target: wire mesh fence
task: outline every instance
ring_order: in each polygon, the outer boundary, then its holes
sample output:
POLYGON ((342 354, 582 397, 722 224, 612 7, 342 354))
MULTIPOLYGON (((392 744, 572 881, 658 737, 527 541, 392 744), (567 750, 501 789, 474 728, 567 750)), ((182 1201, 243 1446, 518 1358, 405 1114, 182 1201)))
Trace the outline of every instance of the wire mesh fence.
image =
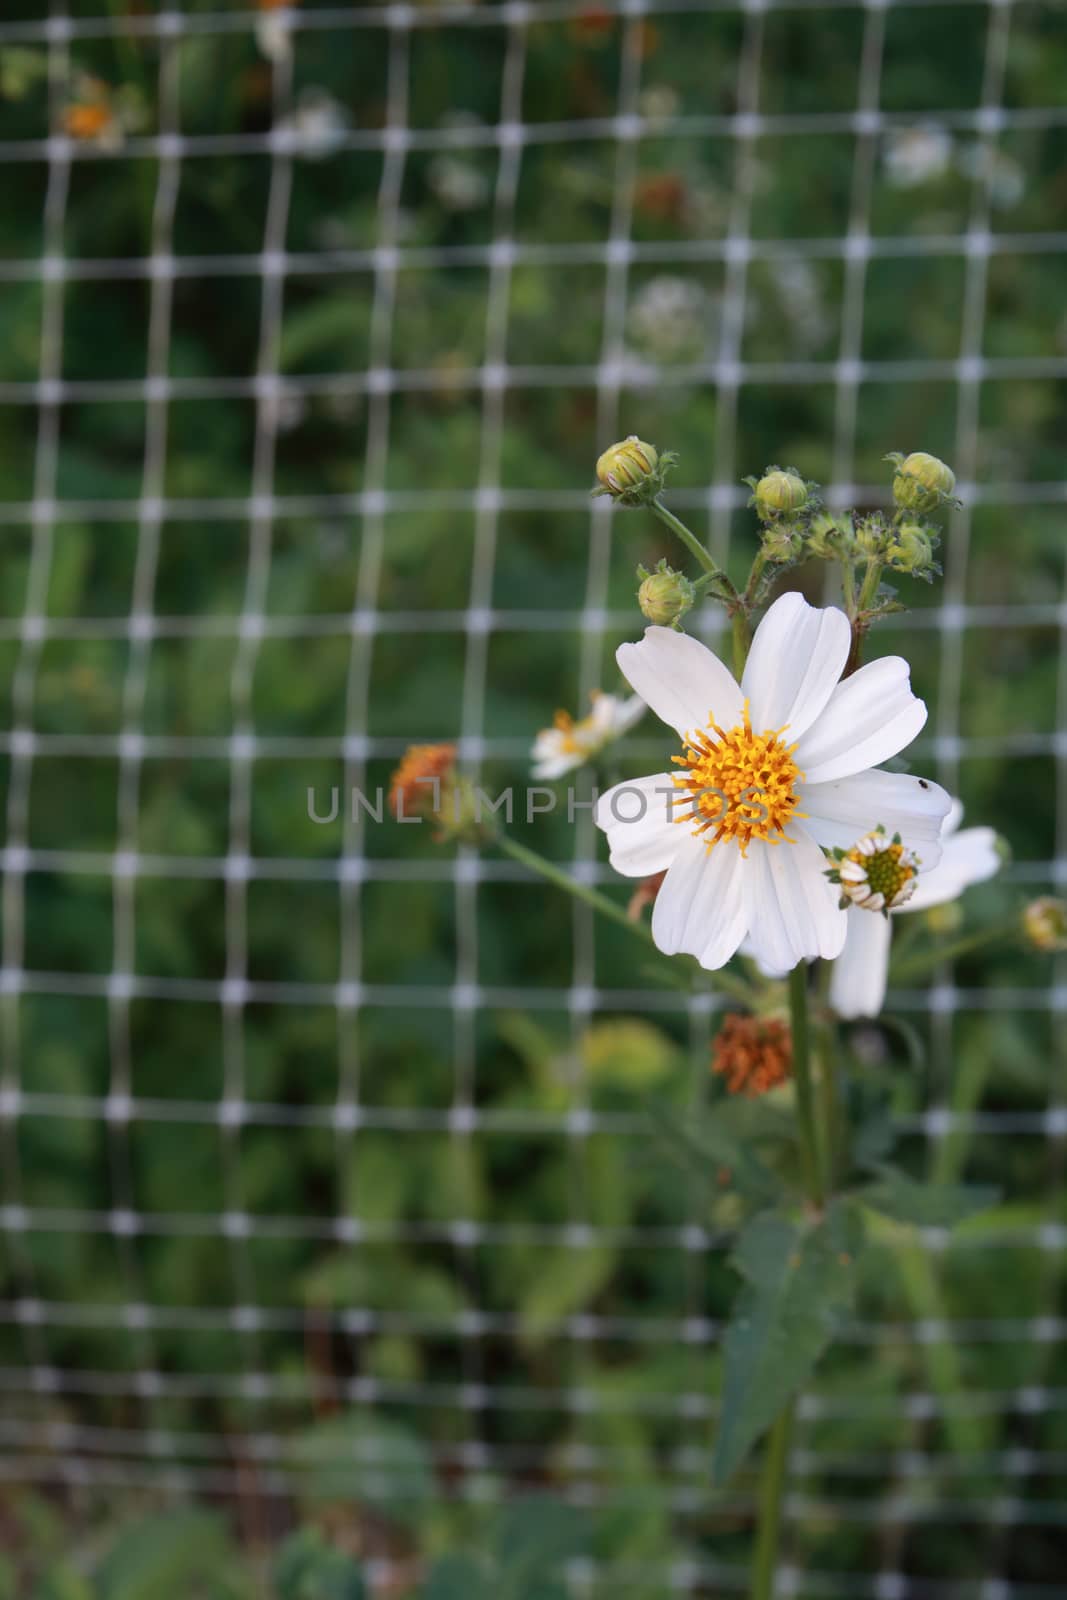
MULTIPOLYGON (((989 897, 1063 887, 1066 819, 1062 413, 1067 360, 1065 168, 1067 20, 1053 3, 506 4, 164 9, 9 0, 0 29, 4 193, 0 230, 1 781, 6 811, 2 906, 2 1477, 12 1483, 297 1501, 318 1468, 300 1450, 315 1419, 349 1419, 360 1494, 393 1506, 425 1485, 397 1439, 414 1440, 442 1499, 479 1503, 543 1481, 616 1518, 618 1535, 570 1571, 576 1594, 741 1591, 754 1502, 751 1480, 712 1494, 705 1475, 730 1274, 701 1186, 651 1149, 641 1099, 650 1082, 702 1102, 718 999, 658 988, 622 936, 495 859, 378 824, 351 792, 374 793, 411 740, 451 738, 487 786, 523 780, 535 730, 614 680, 613 647, 635 632, 631 569, 658 535, 586 493, 598 449, 631 429, 681 453, 674 495, 722 561, 751 538, 741 475, 784 457, 825 482, 830 505, 877 504, 887 448, 931 448, 955 464, 962 502, 946 537, 945 578, 883 637, 905 648, 932 711, 921 758, 1015 853, 989 897), (307 803, 338 788, 338 820, 316 824, 307 803), (86 103, 104 108, 89 134, 69 113, 86 103)), ((1067 1459, 1067 1372, 1062 1365, 1066 987, 1007 949, 946 968, 933 988, 893 994, 900 1036, 856 1035, 872 1069, 896 1071, 898 1121, 916 1171, 994 1180, 1006 1199, 984 1225, 883 1242, 855 1324, 800 1408, 781 1593, 1021 1600, 1057 1593, 1067 1459)), ((587 808, 531 822, 528 835, 587 883, 611 880, 587 808)), ((626 746, 636 762, 657 750, 647 726, 626 746)))

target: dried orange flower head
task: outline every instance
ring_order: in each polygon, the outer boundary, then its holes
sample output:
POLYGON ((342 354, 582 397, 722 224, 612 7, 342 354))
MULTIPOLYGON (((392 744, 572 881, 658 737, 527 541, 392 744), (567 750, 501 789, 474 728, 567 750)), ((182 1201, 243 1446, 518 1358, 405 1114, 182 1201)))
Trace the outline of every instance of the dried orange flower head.
POLYGON ((728 1091, 755 1098, 787 1081, 792 1071, 792 1040, 788 1025, 783 1020, 740 1014, 728 1014, 714 1043, 712 1069, 724 1077, 728 1091))
POLYGON ((294 8, 299 4, 299 0, 255 0, 259 10, 266 12, 294 8))
POLYGON ((105 86, 94 81, 86 86, 86 92, 82 98, 66 107, 62 116, 63 131, 72 139, 88 142, 98 139, 112 126, 114 115, 105 86))
POLYGON ((392 776, 390 785, 389 808, 395 817, 410 817, 435 814, 442 809, 444 792, 455 762, 456 747, 450 744, 410 746, 392 776))

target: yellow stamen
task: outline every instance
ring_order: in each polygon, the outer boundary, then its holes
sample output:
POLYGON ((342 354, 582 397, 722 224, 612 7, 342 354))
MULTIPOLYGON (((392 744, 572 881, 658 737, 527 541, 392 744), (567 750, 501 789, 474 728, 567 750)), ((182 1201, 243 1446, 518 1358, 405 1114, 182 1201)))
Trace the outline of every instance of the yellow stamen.
POLYGON ((726 732, 709 717, 708 730, 686 734, 686 755, 673 757, 674 763, 688 769, 672 781, 690 803, 674 821, 695 821, 694 833, 705 836, 708 849, 723 840, 736 842, 744 856, 753 838, 771 843, 792 842, 785 830, 792 819, 800 816, 796 786, 804 777, 792 757, 797 745, 782 743, 783 728, 753 733, 746 700, 742 722, 726 732))

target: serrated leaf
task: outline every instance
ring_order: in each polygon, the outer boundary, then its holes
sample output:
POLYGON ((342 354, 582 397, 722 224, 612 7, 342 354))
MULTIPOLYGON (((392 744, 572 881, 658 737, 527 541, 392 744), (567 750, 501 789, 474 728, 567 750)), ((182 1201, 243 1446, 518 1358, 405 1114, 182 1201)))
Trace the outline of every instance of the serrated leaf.
POLYGON ((651 1102, 648 1113, 657 1133, 668 1145, 675 1156, 690 1168, 694 1168, 711 1183, 720 1169, 728 1168, 737 1191, 749 1197, 771 1201, 781 1196, 783 1186, 777 1175, 755 1155, 749 1144, 734 1136, 714 1113, 699 1117, 685 1117, 656 1102, 651 1102))
POLYGON ((727 1479, 809 1376, 852 1305, 855 1280, 855 1262, 863 1237, 855 1213, 837 1204, 815 1225, 792 1221, 778 1214, 763 1213, 744 1230, 731 1262, 747 1281, 723 1341, 725 1362, 722 1407, 713 1460, 713 1476, 719 1484, 727 1479))
POLYGON ((899 1170, 881 1166, 879 1181, 859 1191, 856 1197, 862 1204, 895 1221, 928 1227, 950 1227, 997 1204, 1001 1192, 993 1186, 956 1184, 929 1184, 917 1181, 899 1170))

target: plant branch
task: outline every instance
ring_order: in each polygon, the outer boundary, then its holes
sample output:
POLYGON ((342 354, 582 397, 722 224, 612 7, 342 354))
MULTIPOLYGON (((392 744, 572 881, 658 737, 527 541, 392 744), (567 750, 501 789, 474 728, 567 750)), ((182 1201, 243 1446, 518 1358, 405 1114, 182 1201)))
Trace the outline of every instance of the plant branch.
POLYGON ((726 596, 732 604, 739 604, 741 599, 734 585, 725 571, 721 568, 707 549, 685 524, 657 498, 650 502, 651 509, 667 527, 671 529, 702 567, 707 575, 707 582, 718 582, 723 588, 726 596))
POLYGON ((826 1198, 820 1162, 813 1083, 811 1069, 807 966, 801 961, 789 974, 790 1015, 793 1053, 793 1072, 796 1088, 802 1162, 809 1201, 817 1211, 821 1211, 826 1198))
POLYGON ((796 1404, 791 1401, 782 1411, 769 1433, 759 1499, 759 1513, 752 1568, 751 1600, 773 1600, 782 1515, 782 1500, 796 1404))
MULTIPOLYGON (((508 835, 500 833, 494 835, 494 841, 501 851, 531 871, 628 931, 645 944, 658 952, 649 924, 643 920, 631 918, 623 906, 598 890, 575 879, 565 868, 533 851, 508 835)), ((714 974, 706 973, 693 958, 681 957, 694 974, 702 974, 707 984, 748 1007, 754 1003, 752 986, 740 974, 717 970, 714 974)))

